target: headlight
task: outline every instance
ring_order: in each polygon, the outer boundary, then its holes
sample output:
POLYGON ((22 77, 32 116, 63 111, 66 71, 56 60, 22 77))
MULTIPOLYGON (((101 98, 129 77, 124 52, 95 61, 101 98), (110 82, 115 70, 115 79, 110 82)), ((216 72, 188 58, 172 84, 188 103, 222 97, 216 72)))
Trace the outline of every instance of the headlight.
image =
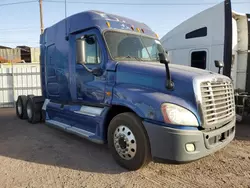
POLYGON ((161 107, 161 110, 164 117, 164 121, 167 123, 169 123, 179 125, 195 126, 199 126, 197 119, 193 113, 186 109, 180 106, 174 104, 168 103, 163 103, 161 107))

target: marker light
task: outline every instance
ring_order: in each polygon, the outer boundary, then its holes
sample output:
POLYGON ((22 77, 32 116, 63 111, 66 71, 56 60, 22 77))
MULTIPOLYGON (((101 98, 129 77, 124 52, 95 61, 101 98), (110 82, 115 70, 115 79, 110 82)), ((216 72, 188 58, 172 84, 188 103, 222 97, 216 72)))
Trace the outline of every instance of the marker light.
POLYGON ((111 96, 113 94, 109 91, 107 91, 106 94, 107 96, 111 96))
POLYGON ((110 22, 106 22, 106 24, 110 29, 110 22))
POLYGON ((155 35, 158 39, 159 38, 158 34, 155 33, 155 35))
POLYGON ((132 26, 131 27, 131 28, 134 32, 134 27, 132 26))
POLYGON ((140 29, 138 28, 135 29, 139 32, 140 32, 140 29))

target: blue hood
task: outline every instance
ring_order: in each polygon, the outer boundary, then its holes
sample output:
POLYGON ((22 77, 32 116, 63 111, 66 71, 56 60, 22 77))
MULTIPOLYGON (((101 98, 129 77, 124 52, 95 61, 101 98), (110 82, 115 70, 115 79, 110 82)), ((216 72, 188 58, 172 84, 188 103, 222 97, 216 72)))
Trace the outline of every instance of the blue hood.
POLYGON ((200 123, 201 121, 195 95, 193 84, 193 80, 197 77, 213 74, 213 73, 199 69, 185 66, 177 65, 169 65, 173 82, 174 82, 174 89, 170 90, 166 89, 166 76, 165 65, 155 62, 117 62, 115 68, 116 73, 115 80, 115 84, 113 91, 112 104, 121 105, 128 107, 133 110, 141 117, 145 119, 150 119, 155 120, 159 122, 164 122, 163 117, 161 111, 161 107, 162 103, 168 102, 182 106, 187 109, 194 113, 200 123))
MULTIPOLYGON (((177 104, 186 108, 192 111, 199 118, 199 117, 193 84, 194 77, 212 74, 212 72, 206 71, 199 69, 185 66, 169 64, 169 65, 173 82, 174 82, 174 87, 173 91, 166 89, 165 83, 166 85, 166 76, 165 65, 155 62, 118 62, 116 69, 116 86, 117 90, 116 95, 122 95, 128 102, 130 93, 120 89, 122 87, 129 88, 140 88, 133 94, 138 96, 131 97, 131 105, 140 101, 143 103, 147 103, 148 107, 154 107, 154 111, 159 110, 162 103, 167 102, 177 104), (144 92, 139 94, 139 90, 144 92)), ((129 90, 133 92, 133 89, 129 90)), ((157 118, 160 119, 161 117, 157 118)))
POLYGON ((120 62, 117 66, 117 78, 116 82, 118 83, 133 84, 157 90, 157 91, 169 94, 176 96, 185 100, 194 100, 193 83, 193 79, 198 76, 203 75, 212 74, 211 72, 185 66, 179 65, 169 64, 171 74, 174 85, 174 91, 167 90, 165 86, 166 80, 166 76, 165 65, 157 62, 120 62))

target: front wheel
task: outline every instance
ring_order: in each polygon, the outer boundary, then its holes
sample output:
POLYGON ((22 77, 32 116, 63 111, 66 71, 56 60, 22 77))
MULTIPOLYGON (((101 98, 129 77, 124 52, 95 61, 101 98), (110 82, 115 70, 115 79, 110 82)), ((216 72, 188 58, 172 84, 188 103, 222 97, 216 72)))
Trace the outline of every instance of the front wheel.
POLYGON ((150 148, 147 134, 143 126, 140 118, 133 113, 128 112, 117 115, 113 118, 109 126, 108 131, 108 143, 111 150, 113 156, 117 163, 123 167, 129 170, 136 170, 146 165, 150 160, 150 148))

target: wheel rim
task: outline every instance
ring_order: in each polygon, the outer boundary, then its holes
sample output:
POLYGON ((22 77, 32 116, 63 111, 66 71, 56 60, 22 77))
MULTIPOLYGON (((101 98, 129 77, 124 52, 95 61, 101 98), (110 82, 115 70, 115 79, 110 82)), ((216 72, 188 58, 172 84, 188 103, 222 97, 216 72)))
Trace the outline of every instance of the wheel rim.
POLYGON ((27 115, 30 120, 32 117, 32 109, 30 103, 28 103, 27 106, 27 115))
POLYGON ((21 116, 22 112, 22 104, 20 100, 19 99, 17 104, 18 112, 21 116))
POLYGON ((126 160, 130 160, 135 156, 137 147, 136 141, 135 137, 133 133, 127 126, 123 125, 117 127, 114 133, 114 145, 117 152, 120 156, 122 158, 126 160))

